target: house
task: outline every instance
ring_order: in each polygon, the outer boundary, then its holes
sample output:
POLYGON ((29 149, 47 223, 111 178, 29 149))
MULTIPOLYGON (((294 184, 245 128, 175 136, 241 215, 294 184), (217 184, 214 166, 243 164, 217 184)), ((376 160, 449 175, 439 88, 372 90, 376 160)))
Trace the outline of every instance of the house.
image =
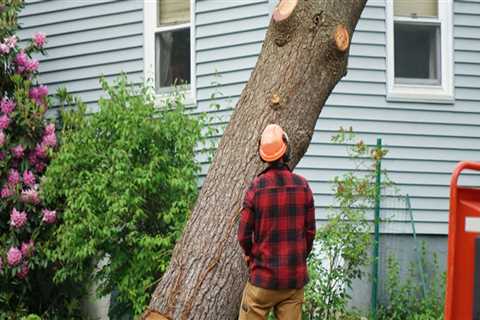
MULTIPOLYGON (((330 143, 330 137, 341 127, 352 127, 371 145, 379 137, 390 151, 386 160, 382 163, 403 194, 410 194, 417 233, 429 243, 430 247, 445 256, 448 215, 450 174, 458 160, 480 160, 480 0, 369 0, 353 36, 347 75, 335 88, 321 114, 311 145, 296 171, 308 178, 315 194, 316 214, 319 224, 326 219, 326 210, 332 203, 331 181, 333 177, 353 168, 346 156, 343 146, 330 143)), ((199 111, 211 111, 209 105, 214 101, 223 106, 215 113, 226 122, 256 62, 275 1, 271 0, 49 0, 29 0, 19 19, 23 28, 19 33, 20 38, 29 37, 36 31, 44 31, 48 37, 48 56, 41 58, 41 79, 53 91, 60 86, 66 86, 70 92, 79 96, 93 109, 101 93, 98 78, 101 73, 111 80, 124 71, 133 82, 141 82, 145 77, 153 79, 159 95, 165 93, 176 77, 189 82, 188 101, 199 111), (220 91, 224 97, 211 97, 220 91)), ((412 255, 411 223, 402 201, 384 202, 382 215, 391 221, 382 225, 382 242, 383 258, 390 251, 396 251, 406 262, 412 255)), ((471 173, 465 173, 460 183, 471 185, 478 184, 478 177, 471 173)), ((358 304, 369 304, 358 296, 358 304)))

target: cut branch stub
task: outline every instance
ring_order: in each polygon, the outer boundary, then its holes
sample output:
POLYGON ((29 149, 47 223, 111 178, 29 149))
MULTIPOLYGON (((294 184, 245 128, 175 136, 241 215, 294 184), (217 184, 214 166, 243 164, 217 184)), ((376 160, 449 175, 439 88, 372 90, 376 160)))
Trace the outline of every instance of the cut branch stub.
POLYGON ((279 22, 285 20, 290 16, 297 5, 298 1, 299 0, 281 0, 280 2, 274 10, 273 15, 273 19, 275 22, 279 22))
POLYGON ((334 39, 336 49, 340 51, 340 52, 344 52, 348 49, 350 42, 350 38, 349 33, 347 29, 344 25, 338 25, 336 29, 333 37, 334 39))
POLYGON ((281 47, 283 46, 290 41, 290 36, 287 34, 282 34, 284 33, 277 35, 276 39, 275 37, 275 42, 277 46, 281 47))
POLYGON ((279 95, 275 93, 274 93, 271 98, 271 106, 273 109, 277 109, 278 108, 281 101, 281 99, 279 95))

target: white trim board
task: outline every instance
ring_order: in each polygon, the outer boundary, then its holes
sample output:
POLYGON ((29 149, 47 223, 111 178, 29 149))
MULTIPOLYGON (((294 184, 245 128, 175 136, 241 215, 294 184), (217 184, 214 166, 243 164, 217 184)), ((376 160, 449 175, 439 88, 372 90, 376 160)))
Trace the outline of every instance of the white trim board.
MULTIPOLYGON (((196 53, 195 24, 195 20, 196 4, 195 0, 190 0, 190 23, 173 26, 157 27, 157 0, 144 0, 144 79, 153 81, 155 85, 155 32, 162 31, 189 26, 190 30, 190 79, 191 77, 189 89, 185 94, 186 102, 187 105, 195 105, 197 96, 196 87, 196 75, 195 71, 196 67, 196 61, 195 57, 196 53)), ((159 102, 166 99, 167 94, 156 94, 156 100, 159 102)))
POLYGON ((385 8, 386 12, 386 38, 387 52, 386 56, 387 78, 387 101, 396 101, 419 102, 451 104, 454 102, 454 74, 453 70, 454 66, 453 45, 453 0, 438 0, 438 10, 439 18, 434 21, 440 21, 441 65, 441 85, 419 85, 403 83, 395 83, 394 74, 394 20, 401 21, 407 21, 421 23, 432 23, 434 20, 430 18, 417 18, 413 19, 407 18, 394 18, 393 0, 387 0, 385 8))

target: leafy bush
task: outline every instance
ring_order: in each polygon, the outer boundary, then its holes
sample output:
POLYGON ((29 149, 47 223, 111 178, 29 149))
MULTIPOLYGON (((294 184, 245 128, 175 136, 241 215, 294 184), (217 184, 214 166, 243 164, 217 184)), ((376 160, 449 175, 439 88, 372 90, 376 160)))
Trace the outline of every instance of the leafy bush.
POLYGON ((32 312, 51 319, 60 318, 72 318, 78 308, 78 301, 75 297, 77 291, 67 282, 59 287, 52 282, 55 265, 49 262, 45 248, 53 245, 54 241, 52 233, 56 226, 57 217, 55 207, 47 206, 39 197, 38 184, 57 146, 57 138, 54 124, 45 122, 44 115, 50 104, 47 87, 38 83, 37 78, 39 61, 31 56, 37 53, 43 53, 43 47, 46 41, 45 34, 38 32, 22 48, 18 44, 20 40, 15 34, 17 27, 17 16, 23 5, 23 1, 9 0, 0 5, 0 64, 0 237, 0 319, 18 319, 32 312))
POLYGON ((104 295, 116 290, 119 300, 130 307, 135 315, 141 313, 148 302, 155 283, 167 267, 173 246, 181 231, 197 195, 197 177, 199 167, 194 158, 194 146, 203 139, 204 118, 190 116, 185 112, 184 98, 178 91, 158 109, 154 104, 154 99, 148 87, 137 88, 128 84, 125 77, 121 77, 114 85, 109 85, 105 80, 101 80, 101 86, 110 97, 99 99, 99 111, 87 117, 85 108, 62 112, 62 148, 52 161, 41 187, 46 202, 61 207, 62 223, 55 232, 60 245, 52 250, 51 257, 59 262, 60 267, 56 274, 56 280, 60 282, 70 279, 82 282, 93 274, 95 281, 99 283, 98 294, 104 295))
MULTIPOLYGON (((363 141, 356 138, 351 129, 347 130, 341 129, 339 134, 333 137, 332 142, 340 144, 348 144, 347 151, 359 171, 347 173, 334 179, 334 191, 338 208, 332 209, 327 224, 318 230, 313 251, 308 260, 310 280, 305 289, 305 302, 303 310, 303 319, 337 319, 341 317, 348 318, 346 306, 350 297, 348 293, 353 281, 363 275, 362 269, 369 261, 367 252, 370 242, 370 228, 365 213, 373 208, 375 196, 375 163, 383 158, 387 154, 386 150, 367 146, 363 141), (366 174, 358 174, 363 170, 366 174)), ((389 181, 384 172, 384 187, 389 186, 389 181)))
POLYGON ((386 286, 387 290, 388 303, 382 306, 379 315, 379 320, 439 320, 443 319, 446 273, 440 271, 439 263, 437 254, 434 251, 431 258, 428 257, 426 244, 422 242, 420 262, 427 278, 425 280, 426 287, 424 292, 418 265, 412 262, 409 269, 409 276, 404 280, 400 280, 400 265, 394 256, 389 256, 387 262, 388 277, 386 286))

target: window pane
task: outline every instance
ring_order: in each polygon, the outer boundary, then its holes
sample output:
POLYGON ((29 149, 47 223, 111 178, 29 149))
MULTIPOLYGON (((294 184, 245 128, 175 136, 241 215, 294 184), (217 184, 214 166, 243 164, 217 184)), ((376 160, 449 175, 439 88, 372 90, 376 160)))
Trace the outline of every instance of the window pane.
POLYGON ((166 24, 169 24, 181 22, 190 22, 190 0, 158 0, 158 26, 166 24))
POLYGON ((394 0, 394 16, 405 16, 412 17, 410 16, 427 17, 438 17, 438 0, 394 0))
POLYGON ((402 78, 417 79, 416 83, 423 83, 430 82, 421 79, 430 80, 431 84, 433 80, 437 80, 433 83, 440 83, 440 29, 438 25, 422 25, 399 23, 395 23, 394 30, 394 42, 395 78, 402 78))
POLYGON ((190 83, 190 28, 184 29, 161 32, 156 34, 156 84, 157 88, 162 87, 168 87, 174 84, 181 84, 190 83))

